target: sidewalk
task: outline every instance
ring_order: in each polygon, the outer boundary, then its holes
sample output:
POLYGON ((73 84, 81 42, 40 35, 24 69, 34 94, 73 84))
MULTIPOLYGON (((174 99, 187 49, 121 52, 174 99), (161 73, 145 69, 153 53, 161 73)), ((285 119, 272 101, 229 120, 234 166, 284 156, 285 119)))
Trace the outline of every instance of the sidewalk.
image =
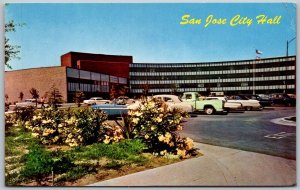
POLYGON ((296 184, 296 161, 262 154, 227 148, 209 145, 205 144, 195 143, 195 145, 204 155, 197 158, 188 159, 178 163, 144 171, 92 184, 88 186, 292 186, 296 184))

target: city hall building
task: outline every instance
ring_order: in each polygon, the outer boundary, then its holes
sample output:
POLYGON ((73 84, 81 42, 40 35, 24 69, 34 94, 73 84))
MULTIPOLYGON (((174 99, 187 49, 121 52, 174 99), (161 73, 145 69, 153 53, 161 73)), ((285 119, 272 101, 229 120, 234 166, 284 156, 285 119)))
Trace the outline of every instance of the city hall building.
POLYGON ((130 92, 134 94, 141 94, 146 90, 149 94, 172 93, 182 93, 187 91, 200 92, 200 94, 206 95, 210 92, 223 92, 228 95, 243 93, 255 94, 268 93, 291 93, 296 94, 296 56, 290 56, 288 57, 282 57, 268 58, 257 60, 247 60, 195 63, 170 63, 166 64, 134 63, 130 65, 130 92))
POLYGON ((10 71, 5 71, 5 93, 8 97, 6 101, 12 103, 20 101, 20 92, 24 93, 24 99, 31 98, 30 89, 34 88, 38 90, 41 98, 54 85, 58 88, 66 102, 72 102, 76 91, 83 91, 87 98, 94 96, 101 96, 108 99, 113 86, 118 86, 129 87, 128 96, 139 96, 143 94, 151 95, 165 93, 182 93, 188 91, 196 91, 203 95, 213 92, 223 92, 227 95, 243 93, 253 93, 257 94, 264 93, 291 93, 296 94, 296 56, 267 58, 258 60, 244 60, 234 61, 187 63, 166 63, 162 64, 148 63, 133 63, 133 56, 109 55, 85 53, 77 52, 70 52, 61 56, 61 66, 38 68, 10 71))

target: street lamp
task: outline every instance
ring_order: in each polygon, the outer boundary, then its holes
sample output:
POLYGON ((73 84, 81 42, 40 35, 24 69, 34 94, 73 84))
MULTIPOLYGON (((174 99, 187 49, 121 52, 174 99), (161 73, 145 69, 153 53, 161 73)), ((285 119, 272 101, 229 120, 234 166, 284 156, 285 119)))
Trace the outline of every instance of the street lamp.
POLYGON ((291 40, 287 40, 286 53, 287 58, 288 56, 288 49, 289 43, 291 43, 294 39, 295 41, 296 37, 292 38, 291 40))

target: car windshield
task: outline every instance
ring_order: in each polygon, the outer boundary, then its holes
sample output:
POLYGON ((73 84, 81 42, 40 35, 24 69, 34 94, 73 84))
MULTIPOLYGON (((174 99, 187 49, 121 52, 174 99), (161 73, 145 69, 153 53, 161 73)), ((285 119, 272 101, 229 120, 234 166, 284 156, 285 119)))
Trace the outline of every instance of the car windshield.
POLYGON ((250 99, 245 96, 239 96, 241 100, 248 100, 250 99))

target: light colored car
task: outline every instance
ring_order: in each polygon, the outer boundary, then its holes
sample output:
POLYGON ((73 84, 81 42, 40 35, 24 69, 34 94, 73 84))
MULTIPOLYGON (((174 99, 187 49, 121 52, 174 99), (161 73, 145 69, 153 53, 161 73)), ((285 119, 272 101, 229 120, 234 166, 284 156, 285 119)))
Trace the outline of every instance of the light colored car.
POLYGON ((36 104, 36 101, 37 103, 36 99, 25 99, 24 102, 16 103, 16 107, 27 107, 34 106, 35 108, 36 104))
POLYGON ((164 95, 156 95, 152 97, 159 99, 163 101, 168 105, 168 109, 171 110, 175 109, 174 108, 178 109, 182 109, 180 110, 190 113, 194 111, 193 106, 186 102, 183 102, 178 96, 172 95, 162 94, 164 95))
POLYGON ((249 98, 242 96, 231 96, 229 97, 228 98, 228 102, 237 102, 242 104, 245 110, 249 111, 252 110, 261 110, 263 109, 261 105, 258 100, 247 99, 249 98))
POLYGON ((126 96, 122 96, 118 97, 116 100, 115 98, 115 103, 119 105, 129 105, 135 103, 135 100, 130 98, 126 96))
POLYGON ((86 104, 90 105, 103 104, 109 104, 110 102, 110 100, 106 100, 101 97, 93 97, 88 100, 84 100, 83 103, 86 104))
POLYGON ((224 105, 224 109, 229 110, 238 110, 243 109, 243 107, 242 103, 236 102, 228 102, 228 101, 227 97, 213 97, 210 96, 205 98, 207 100, 211 100, 216 99, 221 100, 225 102, 224 105))

